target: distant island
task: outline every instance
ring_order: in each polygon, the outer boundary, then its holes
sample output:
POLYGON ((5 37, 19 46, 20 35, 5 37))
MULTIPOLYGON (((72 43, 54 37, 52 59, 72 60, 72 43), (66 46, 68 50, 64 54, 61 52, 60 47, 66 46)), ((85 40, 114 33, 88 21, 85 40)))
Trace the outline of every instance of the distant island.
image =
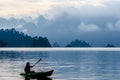
POLYGON ((17 31, 13 28, 11 29, 1 29, 0 32, 0 47, 51 47, 51 45, 47 38, 45 37, 36 37, 38 36, 32 37, 27 35, 22 32, 17 31))
MULTIPOLYGON (((22 32, 17 31, 13 28, 11 29, 0 29, 0 47, 61 47, 60 44, 59 45, 56 41, 52 46, 50 43, 48 39, 46 38, 48 37, 44 37, 38 36, 32 37, 26 34, 25 34, 22 32)), ((83 40, 79 40, 77 39, 73 41, 72 41, 68 44, 65 46, 61 46, 64 47, 93 47, 91 44, 83 40)), ((115 45, 109 44, 108 44, 104 46, 100 46, 103 47, 115 47, 115 45)), ((94 47, 96 47, 95 45, 94 47)))
MULTIPOLYGON (((53 47, 97 47, 97 46, 93 46, 87 42, 83 40, 79 40, 77 39, 73 41, 72 41, 68 44, 65 46, 61 46, 56 42, 51 46, 53 47)), ((116 46, 112 44, 108 44, 104 46, 98 46, 100 47, 116 47, 116 46)))
POLYGON ((108 44, 104 47, 115 47, 115 46, 111 44, 108 44))
POLYGON ((69 44, 65 47, 90 47, 92 46, 88 43, 84 41, 80 40, 77 40, 73 41, 69 44))

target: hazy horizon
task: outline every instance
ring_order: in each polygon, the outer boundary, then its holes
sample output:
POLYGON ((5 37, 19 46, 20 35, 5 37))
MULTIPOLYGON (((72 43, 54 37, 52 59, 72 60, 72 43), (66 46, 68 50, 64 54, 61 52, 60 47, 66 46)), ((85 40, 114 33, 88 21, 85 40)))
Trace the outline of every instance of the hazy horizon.
POLYGON ((32 36, 45 36, 48 38, 51 43, 57 42, 62 45, 68 44, 70 42, 76 39, 84 40, 88 42, 92 45, 104 45, 109 44, 120 45, 120 41, 119 37, 120 31, 120 9, 119 11, 120 5, 119 6, 120 1, 118 0, 60 0, 62 1, 56 0, 8 0, 0 1, 0 26, 1 30, 3 28, 7 29, 14 28, 19 31, 21 31, 32 36))

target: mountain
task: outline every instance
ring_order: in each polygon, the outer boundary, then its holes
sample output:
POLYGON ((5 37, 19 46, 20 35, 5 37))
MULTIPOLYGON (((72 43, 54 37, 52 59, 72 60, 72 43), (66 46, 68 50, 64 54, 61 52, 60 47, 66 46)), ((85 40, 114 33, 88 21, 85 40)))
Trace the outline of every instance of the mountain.
POLYGON ((104 46, 104 48, 107 43, 113 44, 117 47, 119 47, 120 45, 120 39, 118 38, 120 33, 120 29, 119 27, 120 21, 115 19, 116 20, 108 19, 110 20, 110 24, 109 21, 108 24, 103 22, 107 22, 107 20, 104 19, 106 18, 99 18, 91 20, 88 19, 81 21, 79 17, 78 18, 72 17, 68 15, 65 14, 65 15, 58 17, 48 18, 50 17, 40 15, 40 16, 33 18, 29 16, 27 17, 28 16, 21 18, 12 17, 10 18, 4 18, 0 17, 0 29, 9 29, 14 28, 18 31, 23 32, 25 34, 32 36, 32 37, 37 36, 46 36, 49 40, 51 44, 54 44, 54 42, 58 42, 61 46, 65 46, 74 39, 83 40, 88 42, 93 45, 92 46, 96 47, 100 47, 104 46), (94 31, 94 29, 96 29, 99 31, 94 31))
POLYGON ((60 47, 60 46, 56 41, 53 45, 53 47, 60 47))
POLYGON ((115 47, 115 46, 111 44, 108 44, 104 47, 115 47))
POLYGON ((51 46, 47 38, 45 37, 39 37, 35 36, 37 37, 32 37, 24 34, 24 33, 16 31, 13 27, 12 29, 4 29, 6 30, 2 29, 0 31, 0 47, 51 47, 51 46))
POLYGON ((8 20, 0 17, 0 28, 4 28, 2 27, 6 28, 8 26, 9 22, 8 20))
POLYGON ((88 43, 84 41, 78 40, 74 40, 76 41, 73 41, 69 44, 65 47, 90 47, 92 46, 88 43))
POLYGON ((38 16, 40 17, 36 18, 37 24, 35 25, 39 26, 43 26, 47 23, 47 19, 46 19, 42 16, 38 16))

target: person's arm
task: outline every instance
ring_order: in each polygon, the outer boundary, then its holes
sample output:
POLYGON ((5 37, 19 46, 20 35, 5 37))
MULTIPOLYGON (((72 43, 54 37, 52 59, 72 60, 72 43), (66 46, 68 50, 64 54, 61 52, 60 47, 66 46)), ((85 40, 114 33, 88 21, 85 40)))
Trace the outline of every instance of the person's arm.
POLYGON ((30 66, 31 68, 35 66, 30 66))

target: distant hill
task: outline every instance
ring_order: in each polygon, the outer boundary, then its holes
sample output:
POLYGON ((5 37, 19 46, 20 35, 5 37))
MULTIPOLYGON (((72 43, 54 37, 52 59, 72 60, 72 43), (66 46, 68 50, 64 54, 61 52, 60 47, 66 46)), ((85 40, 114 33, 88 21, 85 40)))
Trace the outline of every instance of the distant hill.
POLYGON ((69 44, 65 47, 90 47, 92 46, 88 43, 84 41, 78 40, 74 40, 76 41, 73 41, 69 44))
POLYGON ((60 47, 60 46, 56 41, 53 45, 53 47, 60 47))
POLYGON ((32 37, 24 34, 24 33, 16 31, 13 27, 12 29, 4 29, 6 30, 2 29, 0 31, 0 47, 51 47, 51 45, 46 37, 39 37, 35 36, 37 37, 32 37))
POLYGON ((115 46, 111 44, 108 44, 104 47, 115 47, 115 46))

